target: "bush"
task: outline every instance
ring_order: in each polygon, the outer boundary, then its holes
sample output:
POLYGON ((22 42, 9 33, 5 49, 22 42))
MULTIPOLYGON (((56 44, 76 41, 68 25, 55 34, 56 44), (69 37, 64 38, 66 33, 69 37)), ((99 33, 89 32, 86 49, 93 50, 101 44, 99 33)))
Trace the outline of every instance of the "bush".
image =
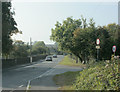
POLYGON ((115 60, 113 61, 105 61, 107 62, 103 61, 99 62, 91 66, 87 69, 86 69, 81 72, 80 71, 80 76, 77 76, 75 84, 73 84, 74 88, 74 89, 79 90, 119 90, 119 87, 120 83, 119 78, 120 74, 118 72, 118 61, 120 60, 115 60))

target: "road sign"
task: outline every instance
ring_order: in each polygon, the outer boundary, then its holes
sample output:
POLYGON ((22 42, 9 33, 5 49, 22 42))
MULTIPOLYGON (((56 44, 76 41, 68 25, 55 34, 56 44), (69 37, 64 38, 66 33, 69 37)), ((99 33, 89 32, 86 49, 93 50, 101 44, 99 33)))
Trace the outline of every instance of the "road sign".
POLYGON ((100 43, 100 39, 97 39, 96 42, 97 45, 101 44, 100 43))
POLYGON ((96 49, 100 49, 100 46, 96 46, 96 49))
POLYGON ((112 47, 112 51, 115 52, 116 50, 116 46, 115 45, 112 47))

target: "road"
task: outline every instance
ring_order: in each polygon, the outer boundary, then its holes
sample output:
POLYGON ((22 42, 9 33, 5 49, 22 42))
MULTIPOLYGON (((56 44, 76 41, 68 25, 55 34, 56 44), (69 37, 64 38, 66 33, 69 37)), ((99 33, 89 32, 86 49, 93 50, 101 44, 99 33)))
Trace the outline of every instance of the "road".
POLYGON ((62 73, 68 71, 76 71, 81 70, 81 68, 75 67, 70 67, 59 65, 57 64, 65 57, 61 55, 58 55, 58 58, 53 58, 53 59, 52 63, 51 61, 45 61, 45 60, 42 62, 38 62, 35 64, 30 65, 26 66, 13 69, 10 69, 3 72, 2 77, 2 82, 3 90, 27 90, 25 89, 30 90, 57 90, 58 88, 58 86, 56 86, 52 79, 52 77, 56 74, 62 73))

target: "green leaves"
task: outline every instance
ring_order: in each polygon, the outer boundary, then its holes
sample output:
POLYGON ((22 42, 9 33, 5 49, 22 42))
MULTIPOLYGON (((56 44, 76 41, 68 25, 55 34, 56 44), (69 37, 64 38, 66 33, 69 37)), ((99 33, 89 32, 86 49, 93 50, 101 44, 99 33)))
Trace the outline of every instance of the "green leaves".
POLYGON ((73 34, 74 30, 81 25, 81 20, 77 19, 79 20, 72 19, 72 17, 69 17, 65 20, 64 20, 62 24, 58 22, 54 25, 56 26, 55 29, 50 30, 52 31, 52 34, 50 38, 52 38, 50 39, 59 43, 62 49, 66 49, 69 50, 73 47, 70 46, 72 46, 72 42, 73 34))
MULTIPOLYGON (((120 84, 118 74, 118 70, 117 72, 116 67, 111 66, 111 62, 114 62, 112 61, 110 62, 108 66, 108 68, 105 68, 106 65, 104 65, 104 61, 101 61, 101 63, 97 63, 90 66, 90 68, 86 69, 82 71, 81 71, 79 76, 77 76, 76 81, 73 85, 75 90, 118 90, 118 88, 120 84), (112 71, 113 67, 114 68, 115 68, 113 73, 112 71), (110 72, 107 70, 111 70, 110 72)), ((116 63, 113 65, 116 66, 118 61, 116 59, 116 63)))
POLYGON ((44 42, 42 41, 38 41, 34 43, 32 47, 32 55, 45 54, 47 51, 48 50, 47 47, 46 47, 44 42))
POLYGON ((120 43, 119 45, 120 39, 120 35, 119 37, 120 31, 120 27, 114 23, 113 24, 109 24, 106 26, 101 26, 95 27, 95 21, 94 23, 93 18, 89 20, 91 21, 88 24, 86 18, 76 19, 71 18, 73 17, 68 17, 67 19, 62 22, 64 23, 60 23, 57 21, 56 25, 55 23, 55 28, 50 31, 52 31, 51 40, 52 40, 59 43, 60 48, 65 51, 69 51, 71 53, 75 55, 82 61, 89 62, 89 59, 98 57, 96 56, 97 51, 95 47, 96 47, 96 39, 99 38, 100 40, 99 61, 100 60, 109 60, 111 59, 112 51, 112 49, 111 51, 113 45, 116 45, 117 47, 116 55, 119 55, 120 53, 120 43))
POLYGON ((20 40, 18 40, 14 42, 13 47, 13 48, 10 54, 12 58, 21 58, 26 57, 30 54, 28 52, 29 48, 27 43, 26 45, 23 41, 20 40))
POLYGON ((13 48, 12 43, 13 42, 11 38, 12 35, 19 32, 16 26, 17 26, 17 24, 14 19, 13 17, 14 13, 14 10, 12 13, 11 8, 11 2, 2 2, 2 51, 3 55, 8 55, 12 49, 13 48))

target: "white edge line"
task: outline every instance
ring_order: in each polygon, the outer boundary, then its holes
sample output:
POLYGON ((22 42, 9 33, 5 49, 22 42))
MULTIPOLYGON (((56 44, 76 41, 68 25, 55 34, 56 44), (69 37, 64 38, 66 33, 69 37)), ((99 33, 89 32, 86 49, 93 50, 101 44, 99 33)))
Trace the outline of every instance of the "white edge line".
POLYGON ((22 85, 20 85, 19 88, 24 86, 22 85))
POLYGON ((26 91, 29 90, 30 86, 31 79, 30 81, 29 79, 28 84, 26 90, 26 91))
POLYGON ((26 88, 26 92, 30 89, 30 84, 32 80, 39 78, 45 75, 49 75, 45 73, 53 72, 54 70, 53 69, 57 66, 54 67, 51 69, 45 72, 39 76, 32 79, 28 81, 27 87, 26 88))

